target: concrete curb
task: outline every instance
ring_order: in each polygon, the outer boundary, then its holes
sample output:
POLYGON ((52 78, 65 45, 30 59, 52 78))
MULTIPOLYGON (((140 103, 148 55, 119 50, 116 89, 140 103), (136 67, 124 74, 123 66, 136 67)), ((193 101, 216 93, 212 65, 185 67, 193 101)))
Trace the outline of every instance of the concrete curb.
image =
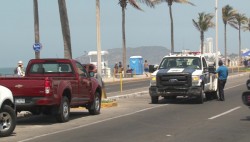
POLYGON ((146 91, 144 91, 132 93, 123 95, 108 97, 106 98, 110 99, 120 99, 129 98, 133 97, 140 96, 147 94, 148 94, 148 90, 146 91))

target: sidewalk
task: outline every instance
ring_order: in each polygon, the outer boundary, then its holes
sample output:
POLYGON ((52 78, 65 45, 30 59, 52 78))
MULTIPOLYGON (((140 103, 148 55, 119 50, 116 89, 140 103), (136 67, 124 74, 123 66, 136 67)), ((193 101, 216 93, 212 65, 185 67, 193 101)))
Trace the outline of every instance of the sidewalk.
POLYGON ((146 77, 146 75, 142 74, 144 75, 133 75, 133 77, 121 78, 109 77, 111 78, 102 78, 105 84, 106 83, 115 83, 123 81, 125 82, 131 80, 137 80, 146 79, 150 79, 150 77, 146 77))

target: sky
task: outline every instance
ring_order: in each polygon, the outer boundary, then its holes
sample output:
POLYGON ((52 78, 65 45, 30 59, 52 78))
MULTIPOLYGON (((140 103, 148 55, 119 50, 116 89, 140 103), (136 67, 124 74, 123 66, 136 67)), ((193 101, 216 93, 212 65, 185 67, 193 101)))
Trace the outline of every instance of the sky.
MULTIPOLYGON (((1 22, 0 23, 0 46, 1 50, 0 55, 0 67, 12 67, 16 66, 18 61, 22 59, 25 67, 30 59, 35 58, 35 53, 33 49, 34 39, 34 27, 33 0, 1 0, 0 11, 1 22)), ((127 48, 146 46, 162 46, 170 49, 171 45, 170 38, 170 24, 169 9, 167 3, 163 3, 153 8, 147 7, 145 4, 139 3, 143 11, 139 11, 128 4, 126 11, 126 42, 127 48)), ((96 15, 95 0, 66 0, 70 27, 72 54, 74 59, 84 54, 84 51, 96 50, 96 15)), ((202 12, 211 13, 215 13, 215 0, 189 0, 197 6, 174 3, 172 8, 174 19, 174 29, 175 51, 180 51, 184 49, 188 49, 194 51, 198 51, 200 44, 200 32, 193 26, 192 19, 197 20, 198 14, 202 12)), ((40 41, 43 47, 40 53, 40 58, 64 58, 63 43, 58 6, 58 0, 38 0, 39 7, 40 41)), ((118 0, 100 0, 101 18, 101 49, 105 50, 113 48, 122 48, 122 17, 121 8, 118 4, 118 0)), ((243 13, 250 17, 249 0, 218 0, 218 49, 224 54, 224 31, 221 13, 221 8, 228 4, 241 13, 243 13)), ((227 27, 228 51, 229 54, 234 53, 238 54, 239 50, 238 43, 238 31, 229 26, 227 27)), ((241 33, 242 39, 242 49, 249 48, 250 38, 250 32, 246 31, 241 33)), ((215 28, 205 31, 205 38, 213 37, 215 46, 215 28)))

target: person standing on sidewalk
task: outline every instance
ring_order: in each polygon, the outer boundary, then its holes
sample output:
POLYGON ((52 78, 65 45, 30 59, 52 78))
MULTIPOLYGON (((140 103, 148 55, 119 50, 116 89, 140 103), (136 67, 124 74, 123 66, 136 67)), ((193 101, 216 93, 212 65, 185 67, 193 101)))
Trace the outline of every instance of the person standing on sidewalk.
POLYGON ((228 73, 228 69, 225 65, 224 67, 222 60, 219 60, 219 67, 216 71, 217 74, 218 72, 218 82, 219 96, 218 100, 223 101, 225 100, 224 93, 224 88, 227 81, 228 73))
POLYGON ((16 69, 16 74, 20 77, 26 76, 25 75, 25 73, 23 67, 23 63, 24 62, 20 61, 19 60, 18 65, 16 69))
POLYGON ((145 60, 144 65, 144 70, 146 77, 148 77, 149 69, 149 65, 147 61, 148 60, 145 60))

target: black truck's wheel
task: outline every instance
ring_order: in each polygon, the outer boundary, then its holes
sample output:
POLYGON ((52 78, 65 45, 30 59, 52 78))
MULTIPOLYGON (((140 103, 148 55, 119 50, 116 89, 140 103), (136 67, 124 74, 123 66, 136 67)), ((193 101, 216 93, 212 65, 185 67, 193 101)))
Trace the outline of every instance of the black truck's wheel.
POLYGON ((91 104, 88 109, 89 113, 89 114, 94 115, 100 114, 101 104, 101 97, 99 93, 97 92, 96 91, 93 102, 91 104))
POLYGON ((157 104, 159 99, 159 97, 157 96, 151 96, 151 103, 153 104, 157 104))
POLYGON ((70 111, 69 101, 67 97, 63 97, 63 98, 61 102, 60 106, 58 110, 58 113, 56 114, 56 118, 58 122, 65 122, 69 121, 69 117, 70 111))
POLYGON ((202 104, 204 103, 205 94, 202 86, 200 89, 200 93, 198 97, 197 95, 197 103, 202 104))
POLYGON ((0 111, 0 137, 8 136, 11 135, 14 130, 16 126, 16 114, 13 108, 7 105, 4 105, 2 109, 0 111))

